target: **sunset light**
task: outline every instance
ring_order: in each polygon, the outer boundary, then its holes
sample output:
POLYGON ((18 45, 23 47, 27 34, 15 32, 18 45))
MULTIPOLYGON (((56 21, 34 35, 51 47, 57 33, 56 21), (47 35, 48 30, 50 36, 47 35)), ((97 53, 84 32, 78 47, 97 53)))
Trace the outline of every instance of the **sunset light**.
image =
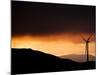
MULTIPOLYGON (((36 37, 27 35, 25 36, 17 36, 12 38, 12 48, 30 48, 34 50, 38 50, 43 52, 52 54, 58 56, 73 54, 84 54, 85 48, 85 44, 79 36, 75 36, 77 37, 77 39, 73 38, 72 40, 72 36, 71 35, 67 36, 68 35, 64 36, 66 35, 61 35, 51 36, 53 37, 49 36, 38 37, 38 36, 36 37), (73 40, 73 42, 71 41, 73 40), (76 42, 78 43, 75 43, 76 42)), ((95 55, 95 43, 93 40, 90 44, 89 49, 90 49, 89 53, 93 55, 95 55)))

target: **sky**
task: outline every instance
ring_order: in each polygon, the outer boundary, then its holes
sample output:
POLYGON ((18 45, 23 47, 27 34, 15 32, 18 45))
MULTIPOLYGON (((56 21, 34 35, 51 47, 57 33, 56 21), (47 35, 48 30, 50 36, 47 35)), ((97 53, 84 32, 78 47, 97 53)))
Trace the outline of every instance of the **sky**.
POLYGON ((64 4, 57 4, 33 2, 26 2, 16 1, 12 1, 12 11, 11 15, 12 21, 12 48, 30 48, 44 52, 52 54, 58 56, 66 55, 71 54, 84 54, 85 48, 85 43, 82 38, 87 39, 92 33, 93 35, 90 40, 89 46, 89 50, 90 54, 95 55, 95 35, 96 35, 95 32, 95 6, 72 5, 64 4), (81 37, 82 36, 84 37, 81 37))

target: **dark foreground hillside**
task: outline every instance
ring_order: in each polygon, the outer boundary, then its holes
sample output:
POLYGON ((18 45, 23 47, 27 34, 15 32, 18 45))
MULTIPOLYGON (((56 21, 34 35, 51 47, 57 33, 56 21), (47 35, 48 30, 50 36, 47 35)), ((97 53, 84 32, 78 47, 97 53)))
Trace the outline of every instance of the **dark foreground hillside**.
POLYGON ((68 59, 62 59, 53 55, 48 54, 41 52, 30 49, 16 49, 12 48, 11 55, 12 59, 11 60, 11 68, 12 74, 21 74, 32 73, 36 73, 49 72, 64 71, 80 70, 93 69, 95 69, 95 61, 93 61, 82 63, 75 62, 68 59))

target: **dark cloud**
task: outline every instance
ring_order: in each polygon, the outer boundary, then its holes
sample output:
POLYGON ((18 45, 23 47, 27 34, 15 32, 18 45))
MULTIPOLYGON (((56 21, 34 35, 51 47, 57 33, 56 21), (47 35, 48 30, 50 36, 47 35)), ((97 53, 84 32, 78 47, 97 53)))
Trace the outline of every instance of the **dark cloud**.
POLYGON ((26 34, 37 35, 47 35, 63 33, 65 32, 66 33, 75 33, 73 32, 79 33, 81 32, 86 33, 95 32, 95 6, 84 6, 74 5, 58 4, 43 3, 31 2, 12 1, 12 35, 22 35, 26 34))

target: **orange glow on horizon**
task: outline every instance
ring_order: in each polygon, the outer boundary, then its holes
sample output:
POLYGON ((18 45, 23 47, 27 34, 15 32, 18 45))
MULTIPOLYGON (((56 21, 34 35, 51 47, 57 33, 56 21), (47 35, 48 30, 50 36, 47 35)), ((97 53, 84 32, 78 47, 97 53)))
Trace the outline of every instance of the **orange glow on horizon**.
MULTIPOLYGON (((12 37, 12 48, 30 48, 36 50, 42 51, 43 52, 52 54, 58 56, 66 55, 71 54, 84 54, 85 49, 83 48, 85 48, 85 44, 80 37, 76 35, 76 36, 71 35, 67 35, 61 34, 63 35, 48 36, 42 36, 44 37, 40 36, 42 37, 38 36, 29 36, 31 35, 20 36, 12 37)), ((89 50, 90 54, 91 54, 95 56, 95 41, 93 41, 89 43, 89 49, 90 51, 89 50)))

